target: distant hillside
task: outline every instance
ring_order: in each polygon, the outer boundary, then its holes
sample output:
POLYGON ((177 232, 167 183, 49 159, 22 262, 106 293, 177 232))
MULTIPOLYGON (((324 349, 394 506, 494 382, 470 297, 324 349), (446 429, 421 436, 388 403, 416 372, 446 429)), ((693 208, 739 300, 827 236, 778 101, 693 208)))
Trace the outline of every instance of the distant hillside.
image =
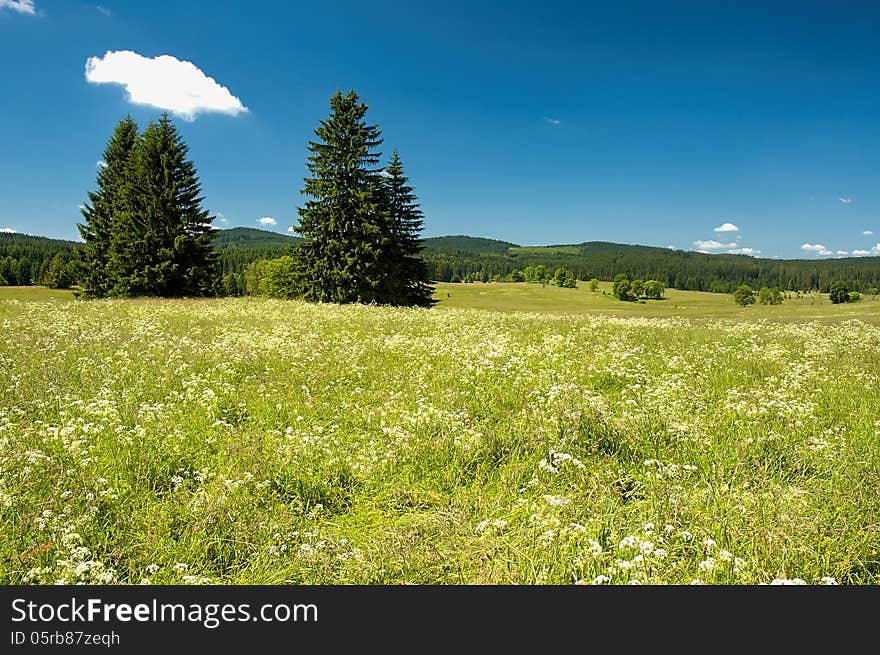
POLYGON ((243 227, 236 227, 217 231, 214 242, 216 247, 221 250, 230 246, 234 246, 243 249, 282 249, 288 245, 300 241, 299 237, 259 229, 243 227))
POLYGON ((79 244, 75 242, 16 233, 0 233, 0 285, 27 285, 40 283, 52 258, 60 254, 68 261, 79 244))
POLYGON ((531 266, 542 265, 551 270, 562 267, 572 270, 578 279, 587 280, 593 278, 609 280, 621 272, 631 278, 656 279, 672 288, 729 293, 741 283, 758 288, 765 286, 791 290, 817 290, 827 292, 832 281, 839 279, 848 280, 861 290, 880 287, 880 257, 868 257, 821 260, 782 260, 723 254, 715 255, 650 246, 595 242, 541 246, 510 246, 505 252, 494 248, 478 249, 476 240, 472 240, 473 250, 426 249, 425 256, 433 279, 440 281, 487 280, 502 279, 513 272, 531 266))
POLYGON ((512 248, 518 248, 517 244, 492 239, 459 235, 450 236, 432 237, 424 239, 423 244, 426 250, 432 250, 446 252, 491 253, 506 253, 512 248))
MULTIPOLYGON (((524 246, 494 239, 454 235, 424 239, 423 257, 427 262, 432 279, 439 281, 501 280, 513 272, 541 264, 551 270, 562 267, 572 270, 578 279, 610 280, 620 272, 632 278, 657 279, 672 288, 729 293, 738 285, 778 287, 787 290, 818 290, 826 293, 834 280, 846 279, 863 291, 880 287, 880 257, 852 257, 823 260, 802 259, 782 260, 723 254, 714 255, 649 246, 598 242, 541 246, 524 246)), ((218 231, 215 237, 223 278, 233 278, 237 288, 244 288, 244 270, 254 260, 276 258, 291 250, 302 240, 298 237, 254 228, 237 227, 218 231)), ((20 234, 0 234, 0 284, 30 284, 40 282, 50 259, 59 253, 69 260, 79 243, 20 234)))

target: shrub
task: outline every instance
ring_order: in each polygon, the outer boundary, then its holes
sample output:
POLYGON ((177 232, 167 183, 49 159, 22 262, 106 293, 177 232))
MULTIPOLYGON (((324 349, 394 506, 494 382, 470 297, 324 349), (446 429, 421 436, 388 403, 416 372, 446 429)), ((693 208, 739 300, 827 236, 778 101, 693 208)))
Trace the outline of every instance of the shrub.
POLYGON ((753 289, 746 285, 741 285, 735 290, 733 295, 736 303, 742 306, 750 305, 756 303, 753 289))
POLYGON ((849 302, 849 296, 850 290, 848 284, 842 280, 837 280, 831 286, 829 296, 831 303, 836 304, 849 302))
POLYGON ((292 298, 299 295, 297 288, 295 274, 295 261, 290 255, 267 261, 259 284, 260 295, 276 298, 292 298))
POLYGON ((614 279, 612 288, 612 292, 614 296, 621 300, 628 300, 630 296, 631 283, 625 274, 618 274, 614 279))

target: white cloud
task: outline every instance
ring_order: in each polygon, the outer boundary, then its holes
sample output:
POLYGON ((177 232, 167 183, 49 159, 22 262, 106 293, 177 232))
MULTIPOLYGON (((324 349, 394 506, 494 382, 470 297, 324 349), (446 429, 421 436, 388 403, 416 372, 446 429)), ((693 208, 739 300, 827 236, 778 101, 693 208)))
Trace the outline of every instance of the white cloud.
POLYGON ((131 51, 107 51, 103 57, 91 57, 86 61, 85 76, 88 82, 96 84, 112 83, 124 86, 128 95, 128 101, 134 104, 151 106, 170 111, 184 120, 193 121, 199 113, 216 112, 236 116, 249 110, 225 87, 220 85, 212 78, 207 76, 191 62, 179 60, 167 54, 150 59, 131 51))
POLYGON ((295 226, 289 226, 287 229, 288 232, 293 233, 297 233, 295 226))
POLYGON ((544 119, 549 125, 554 126, 560 126, 562 122, 558 119, 551 118, 545 116, 544 119))
POLYGON ((4 228, 0 228, 0 233, 14 234, 18 232, 14 229, 9 227, 2 227, 4 228))
POLYGON ((675 245, 671 244, 670 244, 665 247, 668 249, 674 250, 676 249, 675 245))
POLYGON ((728 250, 727 253, 730 254, 753 255, 761 253, 761 251, 753 248, 747 247, 742 247, 744 248, 739 248, 728 250))
POLYGON ((260 225, 269 226, 273 226, 277 225, 277 220, 271 217, 263 217, 256 220, 260 225))
POLYGON ((214 222, 222 224, 227 225, 229 222, 227 218, 221 211, 212 211, 215 217, 214 222))
POLYGON ((849 252, 847 251, 841 250, 837 250, 836 253, 836 255, 840 256, 844 256, 849 255, 849 252))
POLYGON ((102 159, 96 161, 96 168, 105 168, 107 167, 107 163, 102 159))
POLYGON ((855 256, 868 256, 872 254, 870 250, 857 249, 852 251, 852 255, 855 256))
POLYGON ((383 169, 379 171, 378 175, 385 178, 389 178, 393 176, 385 169, 383 169))
POLYGON ((864 235, 867 236, 871 236, 875 233, 871 230, 865 230, 861 233, 864 235))
POLYGON ((96 5, 96 10, 108 17, 113 15, 111 11, 108 9, 100 5, 96 5))
POLYGON ((826 253, 830 255, 830 252, 824 245, 820 244, 814 244, 804 243, 801 247, 802 251, 811 252, 822 254, 826 253))
POLYGON ((841 203, 845 204, 849 204, 852 203, 852 199, 848 197, 839 197, 838 199, 841 203))
POLYGON ((34 0, 0 0, 0 9, 7 8, 20 13, 35 15, 35 9, 34 0))
POLYGON ((726 222, 721 225, 712 229, 714 231, 719 233, 724 232, 735 232, 739 231, 739 227, 734 224, 726 222))
POLYGON ((734 242, 728 243, 721 243, 715 240, 697 240, 692 243, 701 251, 721 250, 726 249, 736 248, 738 244, 734 242))

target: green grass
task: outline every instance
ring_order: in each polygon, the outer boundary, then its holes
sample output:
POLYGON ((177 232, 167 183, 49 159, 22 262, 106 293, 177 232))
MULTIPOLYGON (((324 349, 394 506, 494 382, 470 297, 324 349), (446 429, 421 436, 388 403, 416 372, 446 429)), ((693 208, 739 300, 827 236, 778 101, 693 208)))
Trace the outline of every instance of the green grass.
POLYGON ((776 306, 754 305, 742 308, 734 302, 731 294, 684 291, 668 289, 663 300, 647 300, 642 303, 620 301, 611 294, 611 282, 601 282, 597 292, 590 291, 586 282, 578 282, 578 289, 565 289, 550 285, 519 283, 438 283, 435 295, 440 307, 483 309, 502 312, 530 312, 564 314, 588 314, 625 317, 680 317, 697 319, 714 318, 728 318, 737 320, 804 321, 834 322, 844 320, 857 319, 880 324, 880 298, 866 295, 862 301, 833 306, 828 299, 828 294, 813 293, 791 298, 776 306))
POLYGON ((55 289, 51 289, 41 286, 0 286, 0 300, 5 301, 14 300, 27 301, 70 300, 74 300, 74 292, 70 290, 55 289))
POLYGON ((724 299, 670 292, 667 302, 623 306, 589 291, 501 285, 451 285, 437 290, 451 294, 432 310, 309 304, 261 299, 65 301, 69 294, 0 289, 0 583, 12 583, 549 583, 602 582, 751 584, 779 580, 876 584, 880 581, 880 327, 863 320, 875 317, 871 305, 727 308, 724 299), (835 325, 797 319, 821 314, 835 325), (483 309, 456 309, 454 302, 471 303, 483 309), (512 311, 518 294, 527 313, 512 311), (656 318, 638 312, 670 312, 656 318))

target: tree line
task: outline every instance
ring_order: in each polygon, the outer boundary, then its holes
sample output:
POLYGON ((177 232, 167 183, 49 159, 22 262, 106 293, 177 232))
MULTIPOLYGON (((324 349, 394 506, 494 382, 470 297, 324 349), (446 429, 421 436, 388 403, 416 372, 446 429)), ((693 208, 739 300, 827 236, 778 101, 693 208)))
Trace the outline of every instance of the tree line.
POLYGON ((736 255, 715 255, 642 246, 594 242, 561 248, 546 247, 512 248, 507 252, 476 252, 459 249, 440 250, 427 249, 424 254, 432 280, 447 282, 478 281, 506 281, 510 275, 529 266, 543 265, 552 270, 560 266, 570 270, 578 280, 600 279, 610 281, 619 273, 631 279, 656 280, 668 288, 731 294, 741 284, 755 289, 776 287, 783 290, 828 293, 836 280, 846 280, 852 288, 863 292, 880 286, 880 257, 871 257, 822 260, 775 260, 736 255))
POLYGON ((214 218, 202 207, 201 186, 185 142, 167 115, 149 123, 142 132, 129 116, 120 121, 107 144, 94 191, 89 192, 78 226, 84 245, 29 238, 27 246, 0 233, 0 284, 80 285, 83 296, 195 296, 255 293, 308 300, 430 306, 433 281, 518 281, 551 282, 562 287, 574 287, 577 280, 612 280, 621 274, 631 281, 651 280, 660 288, 732 293, 739 287, 828 292, 836 281, 845 281, 848 291, 867 292, 880 286, 880 257, 827 260, 773 260, 734 255, 710 255, 652 247, 594 242, 568 246, 522 247, 500 241, 462 237, 435 238, 427 249, 420 236, 424 216, 396 150, 383 167, 378 149, 383 141, 379 127, 365 121, 367 107, 353 91, 332 96, 329 116, 320 122, 310 143, 298 228, 301 240, 282 249, 255 236, 257 247, 218 246, 214 218))
MULTIPOLYGON (((296 230, 303 238, 290 253, 274 259, 260 260, 257 290, 271 296, 325 302, 431 306, 433 290, 421 252, 422 213, 396 150, 383 168, 377 148, 383 142, 380 129, 364 120, 368 107, 353 90, 345 95, 338 91, 330 100, 330 114, 315 130, 317 139, 309 142, 308 172, 302 192, 306 197, 296 230)), ((141 132, 130 116, 120 121, 108 143, 96 187, 82 211, 84 222, 78 225, 84 244, 75 263, 83 296, 96 297, 239 295, 248 289, 248 269, 241 271, 242 264, 254 255, 230 252, 220 258, 214 246, 213 216, 203 209, 200 184, 193 162, 187 158, 188 148, 166 113, 141 132)))
POLYGON ((75 282, 75 272, 72 261, 79 244, 75 242, 23 235, 15 233, 0 233, 0 286, 24 286, 36 284, 57 288, 63 288, 75 282))

